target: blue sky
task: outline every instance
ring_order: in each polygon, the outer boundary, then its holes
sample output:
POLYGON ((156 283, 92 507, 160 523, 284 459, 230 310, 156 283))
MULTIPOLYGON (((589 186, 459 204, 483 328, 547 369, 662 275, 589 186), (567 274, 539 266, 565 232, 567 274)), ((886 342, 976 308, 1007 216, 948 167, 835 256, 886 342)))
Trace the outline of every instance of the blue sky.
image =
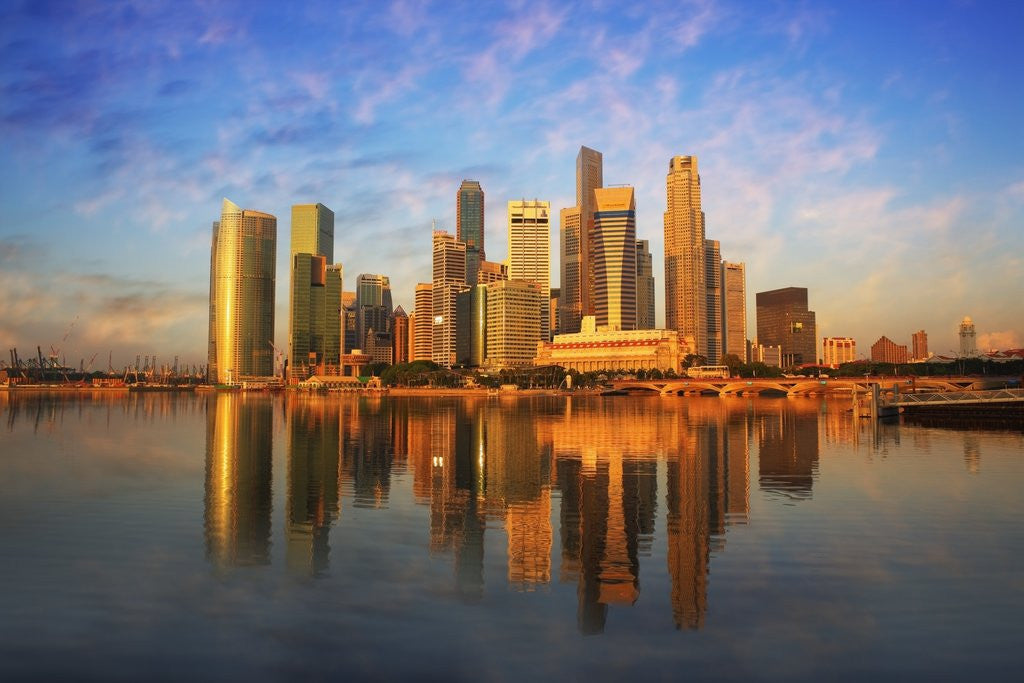
MULTIPOLYGON (((518 197, 548 199, 556 210, 574 203, 574 159, 580 144, 603 151, 606 183, 630 183, 637 189, 638 237, 652 241, 659 325, 664 319, 663 237, 664 175, 671 155, 699 156, 708 238, 721 240, 723 257, 748 264, 748 327, 754 336, 753 292, 787 286, 807 286, 820 335, 854 336, 863 354, 882 333, 902 344, 923 327, 936 353, 956 348, 956 323, 972 315, 983 346, 1024 347, 1024 5, 1008 2, 601 2, 426 3, 408 0, 390 3, 5 2, 0 23, 0 348, 59 347, 71 363, 113 350, 116 366, 141 353, 202 363, 206 339, 210 223, 218 218, 221 197, 278 216, 278 345, 287 330, 287 261, 291 204, 322 201, 336 212, 336 258, 344 264, 346 290, 361 271, 390 274, 396 301, 411 311, 414 284, 430 279, 430 220, 454 231, 455 191, 463 178, 478 179, 486 192, 487 257, 506 257, 505 202, 518 197)), ((552 285, 558 284, 557 230, 552 233, 552 285)))

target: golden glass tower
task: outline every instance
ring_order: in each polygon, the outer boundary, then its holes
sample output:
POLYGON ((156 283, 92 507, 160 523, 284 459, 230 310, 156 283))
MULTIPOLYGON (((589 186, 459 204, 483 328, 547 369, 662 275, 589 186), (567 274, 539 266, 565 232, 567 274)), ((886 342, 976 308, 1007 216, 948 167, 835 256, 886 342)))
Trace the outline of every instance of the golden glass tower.
POLYGON ((466 245, 445 231, 433 230, 432 333, 431 353, 433 362, 444 367, 451 367, 456 361, 456 323, 457 294, 466 287, 466 245))
POLYGON ((224 198, 220 222, 214 223, 211 253, 209 352, 209 380, 222 384, 239 384, 244 377, 273 375, 273 350, 276 261, 276 216, 242 208, 224 198))
POLYGON ((666 327, 694 340, 696 354, 706 354, 708 350, 707 331, 707 295, 705 261, 705 237, 704 216, 701 206, 701 190, 697 158, 693 156, 675 156, 670 161, 666 181, 667 207, 664 217, 666 312, 666 327))
POLYGON ((611 187, 594 189, 594 226, 591 252, 593 259, 593 298, 597 325, 620 330, 636 330, 637 295, 635 196, 633 187, 611 187))

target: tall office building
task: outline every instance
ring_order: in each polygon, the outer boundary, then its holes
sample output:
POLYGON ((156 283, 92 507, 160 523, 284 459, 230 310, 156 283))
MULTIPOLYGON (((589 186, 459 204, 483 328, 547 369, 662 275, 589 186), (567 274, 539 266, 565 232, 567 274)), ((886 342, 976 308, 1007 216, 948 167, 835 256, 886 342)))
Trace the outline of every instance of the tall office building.
POLYGON ((456 357, 458 364, 468 367, 480 367, 484 365, 486 348, 487 296, 488 285, 478 284, 457 293, 457 325, 456 357))
POLYGON ((374 333, 391 334, 392 300, 389 277, 378 274, 360 274, 357 278, 356 288, 357 334, 357 343, 359 348, 365 349, 367 336, 371 329, 374 333))
POLYGON ((667 207, 664 217, 665 264, 665 297, 666 327, 678 331, 681 335, 693 338, 697 354, 706 355, 708 347, 707 334, 707 295, 706 288, 704 215, 701 206, 701 189, 696 156, 675 156, 670 161, 666 181, 667 207))
POLYGON ((362 342, 358 340, 358 333, 357 329, 358 313, 356 303, 356 293, 343 291, 341 303, 342 313, 342 353, 351 353, 352 351, 361 347, 362 342))
POLYGON ((745 263, 731 263, 722 261, 721 266, 722 300, 722 347, 724 354, 736 355, 742 362, 748 362, 747 351, 746 304, 745 279, 745 263))
POLYGON ((655 283, 653 273, 653 260, 648 240, 636 240, 636 263, 637 275, 636 294, 637 298, 636 317, 636 329, 655 329, 655 283))
POLYGON ((809 363, 815 363, 817 347, 815 313, 808 310, 807 288, 788 287, 756 294, 757 336, 758 343, 764 346, 781 346, 781 367, 787 367, 809 363))
POLYGON ((581 270, 582 266, 581 253, 581 212, 579 206, 565 208, 560 211, 560 284, 561 296, 559 302, 560 309, 559 316, 561 324, 559 331, 564 334, 579 332, 582 316, 582 284, 581 270))
POLYGON ((721 259, 720 244, 718 240, 705 240, 705 273, 706 295, 707 339, 707 349, 705 353, 707 363, 711 365, 718 365, 722 356, 723 342, 722 315, 722 301, 723 297, 721 273, 721 259))
POLYGON ((486 261, 481 261, 477 275, 477 284, 488 284, 508 279, 508 268, 506 264, 502 263, 486 261))
POLYGON ((927 360, 929 356, 928 351, 928 343, 927 334, 923 329, 912 334, 912 351, 913 353, 912 360, 923 361, 927 360))
POLYGON ((393 315, 392 338, 392 356, 394 364, 406 363, 410 361, 409 354, 409 336, 410 322, 409 317, 400 305, 395 310, 393 315))
POLYGON ((318 367, 339 367, 342 347, 342 307, 341 303, 343 272, 341 265, 332 264, 334 248, 334 212, 320 203, 316 204, 293 205, 291 214, 289 331, 289 376, 302 381, 318 367))
POLYGON ((224 198, 220 222, 214 223, 211 248, 210 329, 208 367, 211 381, 223 384, 237 384, 246 376, 271 376, 274 371, 274 333, 276 254, 276 216, 242 208, 224 198))
POLYGON ((414 338, 414 352, 411 360, 432 360, 433 292, 432 283, 418 283, 415 288, 415 304, 414 312, 415 316, 413 332, 414 338))
POLYGON ((542 333, 541 304, 547 297, 547 289, 531 281, 511 279, 486 286, 486 364, 489 368, 497 369, 528 365, 532 365, 542 333))
POLYGON ((972 357, 978 355, 976 343, 976 336, 974 323, 970 317, 964 317, 959 326, 960 356, 972 357))
POLYGON ((593 191, 603 186, 603 156, 598 151, 582 146, 576 158, 576 206, 561 211, 560 244, 561 306, 562 334, 579 332, 581 319, 585 315, 594 315, 592 242, 594 203, 593 191))
MULTIPOLYGON (((548 201, 528 200, 508 201, 508 231, 509 263, 508 274, 509 280, 520 280, 532 282, 538 285, 542 292, 548 293, 550 289, 550 205, 548 201)), ((550 299, 546 295, 541 302, 541 338, 550 341, 549 316, 550 299)))
POLYGON ((457 294, 466 287, 466 245, 448 232, 433 230, 433 255, 432 312, 433 316, 431 353, 433 362, 444 367, 450 367, 456 362, 456 356, 457 294))
POLYGON ((636 330, 636 231, 635 198, 632 186, 594 189, 594 229, 592 234, 593 280, 593 300, 597 325, 619 330, 636 330))
POLYGON ((466 244, 466 281, 469 286, 477 284, 481 261, 486 260, 484 247, 485 231, 484 221, 485 211, 484 193, 479 182, 474 180, 463 180, 457 192, 456 223, 456 239, 466 244))

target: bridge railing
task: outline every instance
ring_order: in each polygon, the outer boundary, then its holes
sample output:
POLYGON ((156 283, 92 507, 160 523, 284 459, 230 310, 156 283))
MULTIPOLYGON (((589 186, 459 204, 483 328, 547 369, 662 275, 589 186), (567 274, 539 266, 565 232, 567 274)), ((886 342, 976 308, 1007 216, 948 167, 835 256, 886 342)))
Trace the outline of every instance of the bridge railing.
POLYGON ((999 390, 965 391, 906 394, 900 394, 897 400, 891 403, 902 405, 925 404, 960 403, 969 402, 996 402, 1019 401, 1024 400, 1024 389, 1003 389, 999 390))

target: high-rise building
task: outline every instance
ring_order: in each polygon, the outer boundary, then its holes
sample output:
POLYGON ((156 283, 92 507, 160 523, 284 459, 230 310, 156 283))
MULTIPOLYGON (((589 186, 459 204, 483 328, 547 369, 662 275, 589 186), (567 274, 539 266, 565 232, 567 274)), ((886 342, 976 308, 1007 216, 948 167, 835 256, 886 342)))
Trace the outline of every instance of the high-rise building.
POLYGON ((291 213, 289 329, 289 377, 302 381, 318 368, 339 367, 342 349, 342 307, 341 303, 343 271, 340 264, 332 264, 334 247, 334 212, 320 203, 293 205, 291 213))
POLYGON ((488 284, 499 281, 508 279, 508 268, 506 264, 502 263, 486 261, 481 261, 477 276, 477 284, 488 284))
POLYGON ((601 152, 582 146, 577 156, 576 181, 576 201, 580 211, 581 238, 580 242, 581 256, 581 303, 583 315, 595 315, 595 304, 593 300, 594 272, 593 249, 593 241, 595 202, 594 190, 603 187, 603 156, 601 152))
POLYGON ((722 273, 721 277, 723 293, 722 298, 722 329, 723 335, 722 346, 724 353, 734 355, 742 361, 747 362, 746 294, 745 287, 745 263, 731 263, 723 261, 721 265, 722 273))
POLYGON ((414 308, 413 312, 408 315, 408 325, 407 348, 406 362, 412 362, 416 356, 416 324, 417 316, 414 308))
POLYGON ((912 359, 916 361, 924 361, 928 359, 928 343, 927 334, 923 329, 912 334, 912 359))
POLYGON ((757 340, 763 346, 781 346, 782 351, 781 367, 787 367, 808 363, 815 363, 817 347, 815 313, 808 310, 807 288, 788 287, 756 294, 757 340))
POLYGON ((723 342, 722 311, 723 292, 722 287, 722 263, 719 240, 705 239, 705 274, 706 296, 707 340, 706 360, 708 364, 718 365, 722 356, 723 342))
POLYGON ((377 274, 361 274, 357 277, 356 288, 356 314, 357 342, 360 348, 365 349, 367 336, 371 330, 376 334, 391 334, 392 302, 390 283, 388 276, 377 274))
POLYGON ((637 283, 636 287, 637 297, 637 320, 636 329, 655 329, 655 283, 653 273, 653 260, 648 240, 637 240, 636 245, 637 283))
POLYGON ((457 326, 456 295, 466 287, 466 249, 465 244, 446 231, 433 230, 432 342, 431 354, 433 362, 444 367, 450 367, 456 362, 456 332, 457 326))
POLYGON ((974 357, 978 355, 976 343, 976 336, 974 323, 970 317, 964 317, 959 326, 960 356, 974 357))
MULTIPOLYGON (((550 205, 548 201, 528 200, 508 201, 508 238, 509 258, 508 276, 510 280, 520 280, 532 282, 538 285, 541 291, 548 294, 550 287, 550 205)), ((549 314, 550 299, 544 295, 540 305, 541 337, 546 341, 550 339, 549 314)))
POLYGON ((208 367, 211 381, 223 384, 238 384, 245 376, 272 376, 274 369, 274 328, 276 261, 276 217, 266 213, 243 209, 224 198, 220 221, 214 224, 211 248, 210 330, 208 367))
POLYGON ((842 364, 856 361, 856 344, 854 339, 849 337, 824 337, 822 341, 822 364, 837 368, 842 364))
POLYGON ((619 187, 601 188, 594 190, 594 228, 592 233, 593 283, 593 301, 597 325, 619 330, 636 330, 636 232, 635 199, 633 187, 619 187))
POLYGON ((409 340, 409 336, 410 322, 409 317, 400 305, 395 310, 393 315, 392 336, 392 356, 394 364, 408 363, 410 359, 409 354, 410 347, 409 340))
POLYGON ((549 299, 549 329, 552 336, 560 329, 559 310, 560 288, 551 288, 549 299))
POLYGON ((560 260, 561 294, 559 304, 560 332, 564 334, 579 332, 582 315, 582 301, 581 218, 580 207, 563 208, 560 212, 560 260))
POLYGON ((546 290, 533 281, 511 279, 487 285, 486 304, 487 317, 486 324, 486 364, 489 368, 498 369, 532 364, 537 352, 538 343, 541 339, 541 312, 546 290))
POLYGON ((871 360, 875 362, 899 364, 906 363, 908 359, 907 346, 897 344, 885 336, 883 336, 873 344, 871 348, 871 360))
POLYGON ((485 236, 484 222, 485 210, 484 193, 479 182, 474 180, 463 180, 457 192, 456 223, 456 239, 466 244, 466 281, 469 286, 477 283, 481 263, 485 260, 484 240, 485 236))
POLYGON ((418 283, 415 288, 414 352, 412 360, 432 360, 433 294, 433 283, 418 283))
POLYGON ((699 355, 707 354, 707 297, 706 286, 704 217, 701 201, 701 189, 697 158, 693 156, 675 156, 670 160, 666 183, 667 207, 664 217, 665 267, 665 296, 666 328, 678 330, 680 335, 693 338, 699 355))
POLYGON ((487 300, 487 284, 478 284, 459 292, 457 296, 457 317, 458 323, 456 348, 457 363, 467 367, 480 367, 484 365, 486 346, 487 300))
POLYGON ((343 291, 341 303, 342 311, 342 353, 350 353, 355 349, 360 348, 361 342, 358 337, 358 313, 356 303, 356 293, 343 291))

